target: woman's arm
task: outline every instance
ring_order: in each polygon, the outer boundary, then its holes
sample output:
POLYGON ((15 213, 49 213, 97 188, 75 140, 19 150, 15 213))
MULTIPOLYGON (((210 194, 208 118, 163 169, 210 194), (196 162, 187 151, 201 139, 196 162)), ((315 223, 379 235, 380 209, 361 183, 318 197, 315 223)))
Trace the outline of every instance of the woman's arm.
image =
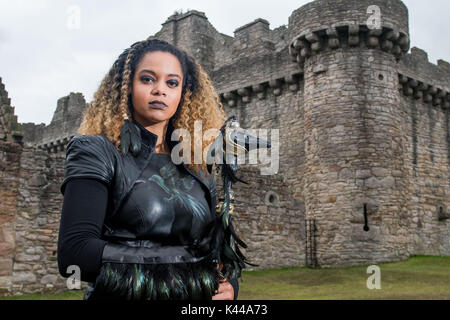
POLYGON ((67 273, 67 268, 71 265, 76 265, 80 268, 81 274, 81 281, 94 282, 99 272, 102 265, 102 252, 107 242, 101 239, 102 228, 106 213, 108 198, 108 190, 105 184, 97 180, 86 178, 74 178, 67 182, 64 197, 60 225, 58 241, 58 253, 57 257, 59 272, 64 278, 72 275, 67 273))

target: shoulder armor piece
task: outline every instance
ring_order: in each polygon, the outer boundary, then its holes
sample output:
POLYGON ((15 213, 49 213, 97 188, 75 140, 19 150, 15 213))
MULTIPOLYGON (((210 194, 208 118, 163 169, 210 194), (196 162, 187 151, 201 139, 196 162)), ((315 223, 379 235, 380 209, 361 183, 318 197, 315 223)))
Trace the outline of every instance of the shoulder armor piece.
POLYGON ((116 159, 115 155, 116 151, 114 146, 106 137, 98 135, 75 135, 69 142, 67 145, 66 154, 66 160, 64 178, 60 188, 61 192, 64 196, 65 186, 68 181, 73 178, 91 178, 99 180, 103 182, 110 188, 114 174, 116 159))

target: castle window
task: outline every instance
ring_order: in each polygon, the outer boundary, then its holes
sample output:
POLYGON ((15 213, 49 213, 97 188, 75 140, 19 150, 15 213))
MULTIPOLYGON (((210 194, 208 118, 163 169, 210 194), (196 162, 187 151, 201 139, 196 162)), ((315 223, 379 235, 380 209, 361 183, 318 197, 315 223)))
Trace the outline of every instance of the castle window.
POLYGON ((438 208, 438 220, 440 221, 444 221, 448 219, 450 219, 450 218, 449 214, 445 212, 443 207, 441 204, 438 208))
POLYGON ((279 198, 278 194, 272 191, 268 191, 265 196, 265 204, 269 206, 279 206, 279 198))

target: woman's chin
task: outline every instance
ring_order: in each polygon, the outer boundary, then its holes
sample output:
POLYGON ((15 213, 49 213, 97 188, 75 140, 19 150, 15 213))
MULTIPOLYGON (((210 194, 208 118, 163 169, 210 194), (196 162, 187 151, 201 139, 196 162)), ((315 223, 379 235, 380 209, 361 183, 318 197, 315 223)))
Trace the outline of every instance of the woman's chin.
POLYGON ((172 115, 168 112, 165 110, 158 110, 152 109, 144 115, 143 116, 143 120, 144 120, 148 123, 157 123, 169 120, 170 119, 172 115))

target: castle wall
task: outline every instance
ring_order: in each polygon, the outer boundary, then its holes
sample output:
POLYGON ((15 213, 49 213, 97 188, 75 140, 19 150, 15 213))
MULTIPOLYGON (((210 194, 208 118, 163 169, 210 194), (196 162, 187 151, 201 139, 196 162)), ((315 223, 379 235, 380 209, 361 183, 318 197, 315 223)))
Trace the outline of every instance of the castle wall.
POLYGON ((18 189, 19 183, 19 178, 21 149, 19 144, 6 143, 0 140, 0 164, 1 168, 0 173, 0 295, 8 294, 12 288, 13 265, 14 252, 16 248, 15 233, 14 226, 16 221, 19 193, 18 189))
MULTIPOLYGON (((63 150, 63 146, 56 147, 60 137, 65 135, 64 130, 68 128, 73 119, 79 122, 79 113, 67 112, 61 116, 60 121, 54 121, 51 126, 37 125, 30 123, 23 125, 17 123, 17 118, 14 114, 14 107, 10 106, 11 101, 2 83, 0 82, 1 131, 3 135, 0 139, 0 164, 1 168, 0 177, 0 295, 14 295, 46 291, 50 292, 66 289, 66 280, 59 275, 56 261, 57 239, 62 202, 59 187, 64 174, 65 154, 57 151, 63 150), (53 148, 40 149, 36 146, 41 142, 42 136, 56 131, 45 129, 58 127, 60 132, 54 136, 53 148)), ((69 108, 61 103, 60 110, 69 108)), ((59 101, 70 101, 68 96, 59 101)), ((84 110, 84 102, 82 108, 77 110, 84 110)))
POLYGON ((404 115, 402 129, 406 134, 405 170, 409 180, 406 192, 408 196, 409 244, 409 254, 443 255, 449 256, 450 238, 448 237, 450 228, 449 220, 439 220, 439 211, 448 212, 450 205, 450 197, 447 126, 448 128, 448 111, 428 105, 411 97, 402 97, 400 107, 404 115))
POLYGON ((438 66, 428 62, 427 53, 419 48, 412 48, 411 53, 405 56, 398 65, 401 96, 400 107, 403 113, 402 131, 406 132, 407 140, 407 148, 405 166, 409 178, 408 188, 409 244, 408 250, 410 254, 450 255, 450 220, 445 219, 450 210, 450 133, 449 129, 450 91, 450 71, 447 67, 447 63, 441 60, 438 66))
POLYGON ((18 192, 18 203, 14 230, 16 247, 14 254, 11 294, 43 292, 52 292, 59 290, 67 289, 66 280, 59 275, 57 264, 57 243, 60 215, 62 207, 62 196, 59 190, 59 186, 64 174, 64 165, 65 155, 61 153, 52 154, 34 147, 29 147, 22 150, 20 165, 18 192))
POLYGON ((64 154, 55 155, 33 147, 22 148, 20 145, 0 142, 1 153, 2 157, 0 162, 2 167, 0 183, 0 295, 11 295, 59 290, 66 289, 66 280, 59 275, 56 261, 57 241, 62 200, 58 187, 63 176, 64 168, 64 154))

